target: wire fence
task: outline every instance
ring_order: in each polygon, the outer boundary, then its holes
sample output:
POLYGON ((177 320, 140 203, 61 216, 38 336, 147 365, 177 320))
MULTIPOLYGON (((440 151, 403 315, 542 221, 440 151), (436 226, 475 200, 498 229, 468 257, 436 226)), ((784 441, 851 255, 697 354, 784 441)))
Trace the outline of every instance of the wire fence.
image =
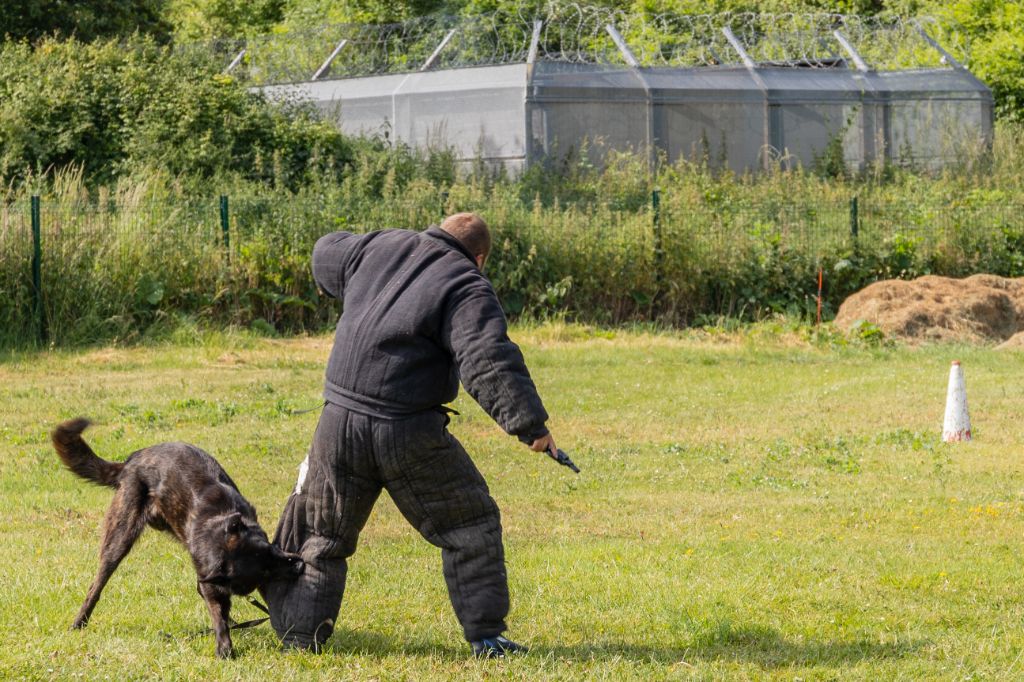
POLYGON ((798 314, 807 311, 817 272, 823 270, 833 311, 843 295, 875 279, 932 273, 961 276, 981 271, 1010 276, 1024 275, 1024 205, 937 205, 858 201, 801 203, 763 202, 755 205, 699 202, 658 190, 632 203, 585 200, 538 202, 477 200, 426 192, 413 199, 348 205, 310 198, 217 198, 199 201, 163 201, 119 205, 31 200, 0 206, 0 344, 73 343, 101 338, 129 338, 175 314, 197 315, 228 323, 250 324, 255 320, 280 331, 318 328, 330 323, 337 310, 318 296, 308 265, 313 244, 322 234, 341 229, 357 232, 387 227, 422 229, 456 210, 476 210, 486 216, 494 232, 495 250, 487 270, 510 314, 564 311, 583 318, 612 322, 661 317, 673 322, 692 320, 702 314, 731 314, 796 306, 798 314))
POLYGON ((757 64, 811 68, 849 67, 852 57, 843 40, 853 47, 873 69, 884 70, 945 67, 942 55, 929 44, 923 33, 938 40, 956 59, 966 63, 969 51, 963 33, 933 18, 872 17, 833 13, 789 13, 645 14, 604 7, 552 2, 536 13, 499 11, 473 16, 433 15, 390 24, 332 24, 243 39, 218 40, 179 47, 216 56, 235 77, 257 85, 411 72, 428 68, 456 68, 523 63, 530 57, 543 61, 626 66, 625 58, 608 27, 616 29, 641 67, 693 67, 743 64, 740 48, 757 64))

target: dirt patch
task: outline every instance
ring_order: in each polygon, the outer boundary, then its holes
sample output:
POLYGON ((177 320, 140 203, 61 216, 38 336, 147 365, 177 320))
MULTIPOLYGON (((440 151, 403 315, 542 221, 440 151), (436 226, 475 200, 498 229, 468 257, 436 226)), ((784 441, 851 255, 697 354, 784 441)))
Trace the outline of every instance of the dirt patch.
MULTIPOLYGON (((840 307, 835 322, 842 329, 848 330, 861 320, 877 325, 887 336, 913 341, 940 340, 979 342, 1005 342, 1024 330, 1024 278, 1006 278, 983 274, 961 279, 927 276, 912 281, 888 280, 875 283, 846 299, 840 307)), ((1024 339, 1018 342, 1024 348, 1024 339)))
POLYGON ((221 365, 234 366, 245 364, 246 360, 238 353, 230 351, 220 355, 217 359, 216 362, 221 365))

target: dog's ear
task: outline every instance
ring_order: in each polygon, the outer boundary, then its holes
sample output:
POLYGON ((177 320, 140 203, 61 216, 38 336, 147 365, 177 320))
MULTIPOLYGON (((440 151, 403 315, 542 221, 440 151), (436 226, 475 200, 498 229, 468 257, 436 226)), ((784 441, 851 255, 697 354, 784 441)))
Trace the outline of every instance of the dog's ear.
POLYGON ((228 534, 239 534, 244 530, 245 526, 244 522, 243 522, 241 513, 236 512, 227 517, 226 523, 226 530, 228 534))

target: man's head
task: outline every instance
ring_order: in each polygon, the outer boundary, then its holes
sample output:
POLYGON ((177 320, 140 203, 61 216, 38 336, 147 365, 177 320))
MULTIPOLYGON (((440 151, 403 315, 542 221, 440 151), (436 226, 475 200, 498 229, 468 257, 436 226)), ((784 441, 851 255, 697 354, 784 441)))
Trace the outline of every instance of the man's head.
POLYGON ((481 217, 472 213, 457 213, 446 218, 441 224, 440 228, 457 239, 470 251, 481 271, 491 249, 491 239, 488 227, 481 217))

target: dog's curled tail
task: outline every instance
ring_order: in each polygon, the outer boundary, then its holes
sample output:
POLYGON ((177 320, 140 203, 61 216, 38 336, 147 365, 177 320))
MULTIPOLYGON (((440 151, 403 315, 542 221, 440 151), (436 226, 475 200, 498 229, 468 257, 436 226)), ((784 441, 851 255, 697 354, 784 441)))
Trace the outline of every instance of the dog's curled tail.
POLYGON ((56 451, 65 466, 77 476, 98 484, 116 488, 120 474, 124 466, 122 463, 109 462, 98 457, 80 435, 90 424, 89 419, 77 418, 59 424, 50 435, 56 451))

